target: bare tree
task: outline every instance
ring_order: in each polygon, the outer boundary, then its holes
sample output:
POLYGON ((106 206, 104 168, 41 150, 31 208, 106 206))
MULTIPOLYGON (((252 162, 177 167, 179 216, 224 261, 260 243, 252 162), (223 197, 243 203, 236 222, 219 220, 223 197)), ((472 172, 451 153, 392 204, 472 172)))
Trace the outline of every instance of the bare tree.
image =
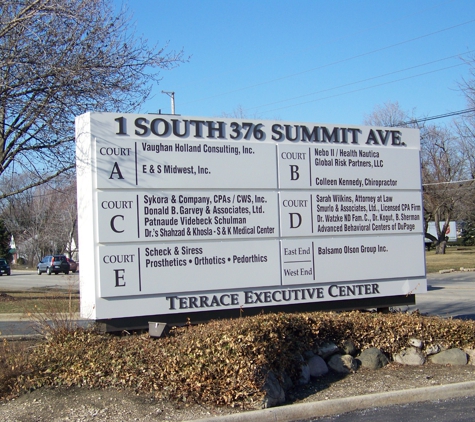
POLYGON ((257 113, 253 113, 249 114, 244 107, 240 104, 239 103, 230 113, 226 112, 222 112, 221 116, 220 117, 228 118, 245 119, 259 119, 260 115, 257 113))
POLYGON ((451 220, 460 218, 466 205, 471 202, 469 177, 469 169, 466 155, 460 145, 460 139, 453 135, 454 131, 448 128, 442 128, 435 126, 428 126, 424 130, 421 142, 421 160, 423 184, 423 195, 426 226, 429 221, 434 221, 437 235, 435 237, 426 232, 426 237, 436 243, 436 253, 445 253, 447 241, 446 233, 451 220))
POLYGON ((169 69, 183 62, 183 52, 166 51, 167 47, 148 46, 146 40, 138 38, 131 32, 130 19, 126 10, 116 13, 113 8, 113 3, 107 0, 3 0, 0 4, 0 178, 10 178, 20 174, 28 175, 14 191, 0 190, 0 200, 53 179, 58 175, 74 170, 74 117, 88 111, 115 111, 126 112, 135 111, 149 95, 152 85, 158 83, 160 70, 169 69))
POLYGON ((474 178, 470 170, 469 152, 473 154, 473 150, 464 146, 461 139, 453 128, 441 127, 434 125, 427 126, 418 124, 417 119, 411 114, 402 110, 397 103, 388 102, 381 106, 376 107, 372 114, 365 117, 365 124, 381 126, 395 126, 416 127, 420 129, 421 137, 421 165, 423 189, 424 219, 425 237, 433 242, 436 247, 436 253, 444 254, 447 242, 446 232, 449 226, 449 222, 461 216, 465 208, 471 203, 473 198, 470 193, 470 184, 466 181, 474 178), (434 220, 437 236, 433 236, 428 231, 428 224, 434 220))
MULTIPOLYGON (((1 216, 8 231, 14 235, 18 252, 31 264, 36 264, 42 256, 57 253, 68 253, 73 238, 77 242, 77 215, 75 178, 61 175, 54 180, 5 199, 2 203, 1 216)), ((28 178, 28 175, 22 175, 18 178, 28 178)), ((22 184, 21 180, 15 183, 22 184)))
POLYGON ((410 125, 406 122, 413 120, 414 110, 410 113, 401 108, 398 102, 393 102, 389 101, 381 105, 377 105, 369 115, 365 115, 364 122, 365 125, 373 126, 394 127, 414 127, 414 125, 410 125))

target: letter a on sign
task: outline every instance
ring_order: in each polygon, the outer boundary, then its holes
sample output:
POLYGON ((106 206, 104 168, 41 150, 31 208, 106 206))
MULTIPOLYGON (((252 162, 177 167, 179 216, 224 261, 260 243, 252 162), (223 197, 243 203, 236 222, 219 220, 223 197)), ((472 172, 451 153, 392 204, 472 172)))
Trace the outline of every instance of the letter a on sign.
POLYGON ((115 162, 111 173, 109 179, 114 179, 114 175, 115 175, 119 176, 116 178, 120 179, 124 179, 124 177, 123 177, 117 162, 115 162))

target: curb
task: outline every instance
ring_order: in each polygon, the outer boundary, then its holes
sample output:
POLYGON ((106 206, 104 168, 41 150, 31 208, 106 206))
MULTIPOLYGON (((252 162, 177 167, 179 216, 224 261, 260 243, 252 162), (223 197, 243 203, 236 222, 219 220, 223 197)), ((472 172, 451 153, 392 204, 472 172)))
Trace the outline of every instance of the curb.
POLYGON ((20 313, 6 313, 4 314, 0 314, 0 320, 1 322, 12 321, 28 321, 28 317, 24 314, 20 313))
POLYGON ((377 407, 381 407, 436 400, 442 400, 463 397, 475 396, 475 381, 460 383, 380 393, 345 398, 283 406, 272 408, 209 418, 199 419, 199 422, 253 422, 257 420, 261 422, 288 422, 340 414, 377 407))

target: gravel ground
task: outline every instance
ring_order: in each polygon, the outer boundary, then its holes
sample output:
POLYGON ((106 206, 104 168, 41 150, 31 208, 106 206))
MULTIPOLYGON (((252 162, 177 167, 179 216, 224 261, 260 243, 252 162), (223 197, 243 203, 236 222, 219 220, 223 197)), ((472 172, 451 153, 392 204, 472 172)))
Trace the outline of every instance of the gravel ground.
MULTIPOLYGON (((176 421, 191 420, 239 412, 243 410, 221 407, 207 407, 194 403, 177 403, 161 402, 144 396, 136 396, 133 392, 109 390, 89 390, 82 388, 62 388, 50 389, 42 388, 7 402, 0 402, 0 420, 7 422, 19 421, 23 422, 56 421, 107 421, 112 422, 135 421, 176 421)), ((289 404, 303 402, 326 400, 382 392, 448 384, 467 381, 475 381, 475 366, 468 365, 451 367, 429 364, 419 367, 404 366, 396 364, 390 364, 382 369, 375 371, 360 369, 356 373, 346 376, 329 375, 315 380, 310 384, 287 393, 289 404)))

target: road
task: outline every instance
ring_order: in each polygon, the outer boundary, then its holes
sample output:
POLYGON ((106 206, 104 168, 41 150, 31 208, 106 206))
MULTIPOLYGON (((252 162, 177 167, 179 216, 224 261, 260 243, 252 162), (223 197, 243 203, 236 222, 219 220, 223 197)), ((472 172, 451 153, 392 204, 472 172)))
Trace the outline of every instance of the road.
POLYGON ((348 413, 297 422, 378 422, 382 421, 389 422, 422 422, 426 421, 449 422, 472 422, 474 419, 475 401, 475 396, 455 399, 432 401, 385 407, 372 408, 348 413))
MULTIPOLYGON (((39 275, 34 271, 21 271, 13 270, 10 276, 0 276, 0 292, 14 292, 35 290, 34 291, 42 290, 46 291, 50 290, 63 289, 67 291, 75 292, 79 292, 79 274, 77 273, 50 275, 45 274, 39 275)), ((12 315, 4 315, 0 314, 0 337, 21 336, 34 335, 38 333, 33 322, 27 320, 23 320, 22 316, 12 315)), ((86 322, 80 320, 79 324, 83 326, 86 322)))
POLYGON ((428 293, 416 295, 416 305, 409 306, 407 310, 413 310, 418 309, 421 313, 446 317, 455 317, 467 319, 475 319, 475 272, 455 272, 444 274, 429 274, 427 278, 428 282, 428 293))
POLYGON ((53 289, 57 288, 74 290, 79 291, 79 273, 60 274, 56 275, 55 274, 49 275, 45 274, 39 275, 34 271, 28 271, 12 270, 11 275, 9 276, 0 276, 0 292, 9 291, 27 291, 33 289, 53 289))

